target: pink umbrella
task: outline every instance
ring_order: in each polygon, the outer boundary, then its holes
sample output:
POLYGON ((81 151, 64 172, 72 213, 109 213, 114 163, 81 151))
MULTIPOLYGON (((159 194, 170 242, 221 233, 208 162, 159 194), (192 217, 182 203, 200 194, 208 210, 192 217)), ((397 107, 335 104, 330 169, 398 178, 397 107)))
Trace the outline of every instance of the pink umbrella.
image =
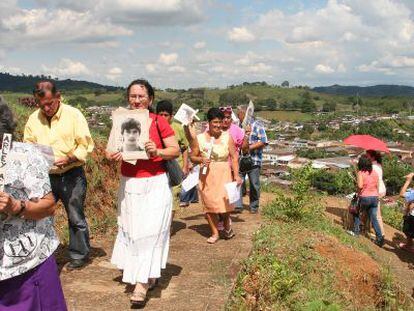
POLYGON ((352 135, 346 138, 345 138, 343 142, 348 145, 350 145, 362 148, 366 150, 371 150, 382 151, 388 153, 390 152, 387 146, 386 147, 386 143, 381 140, 370 135, 352 135))

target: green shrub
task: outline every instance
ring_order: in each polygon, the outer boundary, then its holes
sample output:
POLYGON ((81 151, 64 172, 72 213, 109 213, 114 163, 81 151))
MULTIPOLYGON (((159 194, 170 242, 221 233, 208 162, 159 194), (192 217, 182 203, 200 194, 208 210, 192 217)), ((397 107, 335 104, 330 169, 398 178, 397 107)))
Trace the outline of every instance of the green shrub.
POLYGON ((319 190, 324 191, 331 195, 342 194, 348 194, 354 192, 356 188, 355 180, 352 174, 351 170, 343 169, 338 171, 332 172, 333 171, 320 170, 316 171, 312 176, 312 186, 319 190))
POLYGON ((383 171, 383 177, 387 190, 387 195, 393 195, 398 194, 405 181, 405 177, 404 176, 413 171, 413 168, 409 165, 400 161, 396 156, 385 156, 382 163, 383 171))
POLYGON ((286 193, 281 191, 277 192, 274 200, 264 208, 263 213, 269 220, 280 219, 286 221, 300 221, 312 215, 321 213, 321 209, 310 192, 311 183, 311 179, 314 172, 310 164, 298 170, 292 170, 292 178, 293 182, 291 188, 291 195, 287 195, 286 193))
POLYGON ((391 206, 383 205, 381 208, 382 217, 384 222, 398 230, 401 230, 402 226, 403 216, 403 214, 399 205, 395 206, 391 206))

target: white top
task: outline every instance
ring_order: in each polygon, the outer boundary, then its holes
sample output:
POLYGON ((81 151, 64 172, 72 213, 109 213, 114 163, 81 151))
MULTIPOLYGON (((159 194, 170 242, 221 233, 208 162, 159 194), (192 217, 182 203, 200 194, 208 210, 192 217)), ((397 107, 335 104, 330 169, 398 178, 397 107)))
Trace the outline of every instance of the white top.
POLYGON ((374 162, 372 166, 373 166, 373 169, 377 174, 379 178, 378 188, 379 196, 380 197, 384 197, 386 194, 386 188, 385 184, 383 180, 383 173, 382 166, 376 162, 374 162))
MULTIPOLYGON (((14 217, 5 221, 0 220, 0 281, 20 275, 38 266, 51 256, 58 246, 59 242, 53 226, 54 222, 52 217, 47 217, 40 220, 25 220, 14 217)), ((42 198, 47 194, 51 192, 51 188, 48 171, 49 173, 50 164, 44 156, 39 148, 32 144, 14 142, 7 158, 7 163, 5 167, 5 192, 10 194, 14 199, 25 200, 42 198)))

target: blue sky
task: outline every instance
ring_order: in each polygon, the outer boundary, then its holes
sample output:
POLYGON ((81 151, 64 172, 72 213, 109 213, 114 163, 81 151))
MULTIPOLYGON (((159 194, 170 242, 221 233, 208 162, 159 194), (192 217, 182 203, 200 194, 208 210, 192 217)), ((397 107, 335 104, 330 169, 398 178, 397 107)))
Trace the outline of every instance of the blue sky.
POLYGON ((319 1, 281 0, 277 1, 153 0, 1 0, 0 5, 0 71, 13 73, 44 74, 62 78, 82 79, 107 84, 125 86, 131 80, 138 77, 145 77, 158 87, 187 88, 201 86, 221 87, 246 81, 265 81, 276 84, 288 79, 293 85, 330 85, 336 83, 350 85, 399 84, 414 85, 414 0, 339 0, 319 1))

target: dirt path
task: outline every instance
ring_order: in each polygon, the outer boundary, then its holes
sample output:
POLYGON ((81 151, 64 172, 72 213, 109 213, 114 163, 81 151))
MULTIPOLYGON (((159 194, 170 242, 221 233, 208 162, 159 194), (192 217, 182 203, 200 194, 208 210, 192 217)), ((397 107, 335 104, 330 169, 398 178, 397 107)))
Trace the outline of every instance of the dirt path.
MULTIPOLYGON (((240 266, 240 261, 248 256, 252 245, 251 240, 252 234, 260 225, 261 219, 259 214, 252 215, 246 209, 243 214, 232 215, 234 229, 237 237, 229 241, 221 240, 214 245, 209 245, 205 242, 209 232, 208 227, 199 204, 194 204, 187 208, 180 211, 173 224, 173 235, 171 242, 169 261, 167 268, 163 272, 159 287, 149 294, 149 300, 145 309, 149 310, 222 310, 240 266)), ((61 277, 68 306, 70 311, 99 310, 130 310, 129 293, 132 288, 121 282, 121 273, 109 263, 115 234, 111 234, 105 239, 93 240, 92 263, 80 271, 70 271, 62 270, 61 277)), ((262 206, 270 199, 270 195, 263 194, 262 206)), ((61 266, 63 259, 59 259, 61 266)))
MULTIPOLYGON (((378 261, 389 266, 395 278, 401 285, 403 290, 410 296, 412 296, 414 292, 414 255, 398 248, 398 244, 402 241, 404 241, 404 234, 401 232, 385 224, 384 225, 386 243, 382 249, 378 247, 368 239, 362 238, 367 245, 375 252, 378 261)), ((326 199, 327 211, 332 217, 336 223, 342 225, 342 216, 348 205, 348 201, 345 199, 334 197, 329 197, 326 199)))

